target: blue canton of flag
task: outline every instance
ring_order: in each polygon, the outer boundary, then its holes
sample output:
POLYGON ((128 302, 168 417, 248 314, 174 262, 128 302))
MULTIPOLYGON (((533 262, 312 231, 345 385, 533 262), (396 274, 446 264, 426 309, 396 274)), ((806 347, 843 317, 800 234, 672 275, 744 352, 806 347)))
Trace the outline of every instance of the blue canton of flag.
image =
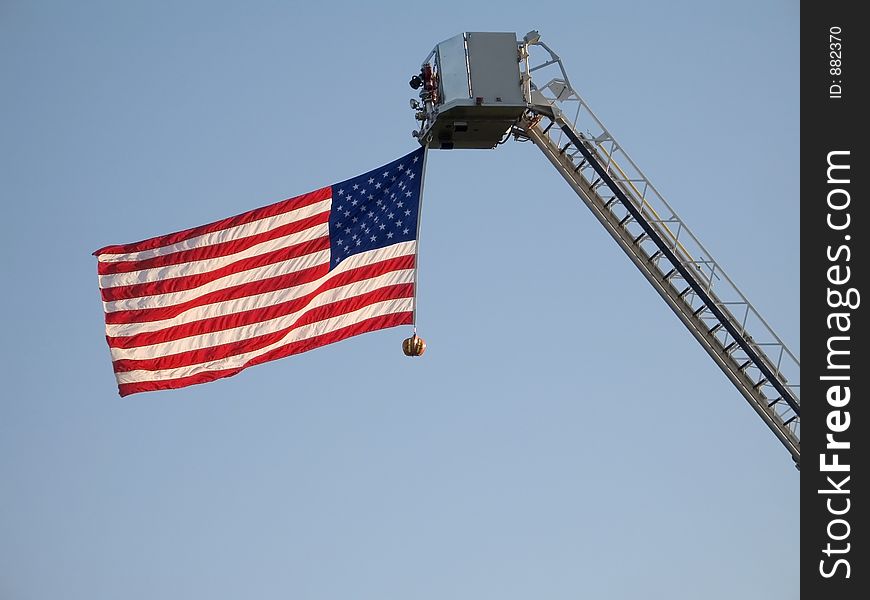
POLYGON ((332 209, 329 221, 329 229, 331 244, 331 268, 335 268, 343 261, 356 254, 416 239, 425 149, 421 148, 382 167, 332 186, 332 209))

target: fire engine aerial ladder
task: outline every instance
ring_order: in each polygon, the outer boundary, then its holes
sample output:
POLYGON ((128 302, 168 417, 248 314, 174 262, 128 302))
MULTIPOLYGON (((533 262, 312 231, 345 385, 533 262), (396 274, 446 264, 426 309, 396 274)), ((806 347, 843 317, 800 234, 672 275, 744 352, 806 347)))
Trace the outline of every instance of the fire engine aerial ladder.
POLYGON ((410 101, 420 126, 413 134, 421 144, 431 149, 493 148, 510 138, 532 142, 540 149, 789 452, 796 466, 800 467, 800 440, 799 359, 790 351, 574 89, 558 55, 543 42, 534 30, 517 42, 515 33, 465 32, 440 43, 432 50, 410 82, 421 98, 410 101))

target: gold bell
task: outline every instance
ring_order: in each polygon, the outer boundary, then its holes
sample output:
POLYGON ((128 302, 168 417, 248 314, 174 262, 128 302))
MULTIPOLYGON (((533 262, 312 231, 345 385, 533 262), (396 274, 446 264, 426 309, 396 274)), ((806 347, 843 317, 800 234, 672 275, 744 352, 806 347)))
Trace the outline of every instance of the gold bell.
POLYGON ((424 340, 416 335, 416 332, 413 336, 404 340, 402 346, 404 355, 413 357, 423 355, 426 349, 426 344, 424 340))

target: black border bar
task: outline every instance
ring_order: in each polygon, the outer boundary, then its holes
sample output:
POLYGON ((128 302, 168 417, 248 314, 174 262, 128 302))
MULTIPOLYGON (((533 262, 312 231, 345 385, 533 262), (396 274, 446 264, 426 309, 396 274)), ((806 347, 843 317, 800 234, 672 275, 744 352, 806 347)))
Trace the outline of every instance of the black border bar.
POLYGON ((803 409, 801 427, 801 594, 806 598, 843 599, 866 598, 870 587, 870 561, 867 550, 870 538, 866 531, 868 494, 859 492, 870 488, 863 455, 867 447, 868 359, 867 307, 861 301, 870 303, 866 283, 868 264, 866 246, 870 223, 868 216, 866 124, 870 117, 870 105, 866 92, 868 23, 858 17, 859 2, 804 2, 801 7, 801 167, 801 398, 803 409))

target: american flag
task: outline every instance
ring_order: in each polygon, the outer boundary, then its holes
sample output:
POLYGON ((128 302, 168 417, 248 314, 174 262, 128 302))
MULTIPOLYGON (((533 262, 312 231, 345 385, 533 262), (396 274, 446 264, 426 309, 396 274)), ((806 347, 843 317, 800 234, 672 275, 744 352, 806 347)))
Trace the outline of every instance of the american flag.
POLYGON ((417 236, 425 151, 423 147, 384 166, 346 181, 210 224, 130 244, 108 246, 97 251, 99 281, 105 313, 106 333, 120 395, 188 386, 234 375, 250 366, 305 351, 366 332, 414 322, 417 236))

